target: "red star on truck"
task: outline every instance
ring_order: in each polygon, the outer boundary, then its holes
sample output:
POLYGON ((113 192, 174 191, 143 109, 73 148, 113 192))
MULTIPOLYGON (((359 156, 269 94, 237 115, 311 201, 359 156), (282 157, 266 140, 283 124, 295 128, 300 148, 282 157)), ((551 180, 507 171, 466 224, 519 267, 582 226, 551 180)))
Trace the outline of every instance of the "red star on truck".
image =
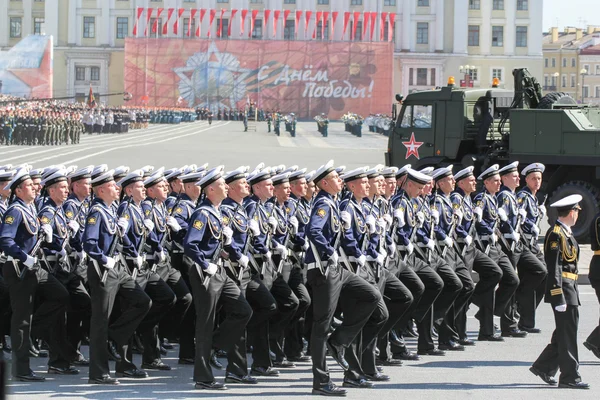
POLYGON ((407 149, 406 155, 405 159, 407 159, 412 155, 413 155, 418 159, 420 159, 419 155, 418 150, 423 144, 423 142, 417 142, 415 139, 414 131, 411 135, 410 141, 406 142, 402 142, 402 143, 407 149))

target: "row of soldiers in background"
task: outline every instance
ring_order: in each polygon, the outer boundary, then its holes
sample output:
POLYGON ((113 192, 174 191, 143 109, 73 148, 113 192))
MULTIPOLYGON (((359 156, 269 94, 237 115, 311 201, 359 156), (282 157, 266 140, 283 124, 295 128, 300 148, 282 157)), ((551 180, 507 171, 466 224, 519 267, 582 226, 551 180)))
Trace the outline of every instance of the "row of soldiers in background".
POLYGON ((155 124, 178 124, 182 122, 193 122, 200 119, 198 111, 191 108, 169 107, 164 107, 160 108, 152 108, 146 117, 148 122, 155 124))
POLYGON ((130 125, 135 129, 139 129, 147 126, 147 113, 141 110, 116 110, 105 108, 100 108, 96 109, 89 109, 83 112, 81 120, 85 128, 85 132, 89 134, 96 133, 124 133, 128 132, 130 125))
POLYGON ((296 135, 296 123, 297 125, 296 117, 295 113, 288 113, 283 119, 285 126, 286 131, 290 133, 291 137, 295 137, 296 135))
POLYGON ((321 114, 314 117, 314 119, 317 123, 318 132, 321 133, 323 137, 327 137, 328 135, 328 127, 329 121, 327 116, 323 113, 321 113, 321 114))
POLYGON ((392 118, 384 114, 371 114, 366 118, 365 118, 364 122, 368 127, 370 132, 379 133, 389 137, 392 127, 392 118))
POLYGON ((341 120, 345 125, 345 132, 349 132, 358 137, 362 137, 362 125, 364 121, 361 115, 348 112, 342 116, 341 120))
MULTIPOLYGON (((490 167, 479 176, 486 189, 478 194, 472 166, 453 174, 452 167, 417 171, 410 168, 361 168, 347 172, 330 162, 314 172, 281 166, 266 169, 262 163, 249 174, 246 166, 225 173, 222 166, 206 171, 205 167, 187 166, 166 171, 146 167, 131 172, 124 166, 108 172, 106 165, 82 168, 58 166, 39 171, 4 166, 0 178, 9 181, 1 196, 14 198, 1 220, 0 246, 9 258, 2 268, 12 307, 13 376, 24 381, 44 380, 29 369, 29 322, 35 291, 55 293, 35 311, 31 335, 45 339, 56 356, 49 361, 49 373, 78 374, 72 364, 86 365, 77 349, 82 336, 82 325, 74 311, 85 320, 91 303, 89 383, 117 384, 109 374, 107 341, 113 342, 118 351, 117 376, 144 378, 148 374, 133 363, 129 343, 136 329, 143 341, 142 369, 171 369, 161 361, 158 335, 180 342, 179 364, 193 364, 197 389, 225 389, 225 385, 215 380, 211 367, 220 367, 213 348, 225 350, 228 360, 225 383, 256 384, 254 376, 279 376, 278 368, 292 368, 313 359, 313 394, 345 395, 331 380, 325 361, 326 349, 344 370, 344 387, 371 388, 374 381, 389 381, 381 367, 392 367, 427 356, 441 356, 476 344, 466 333, 466 311, 471 304, 478 306, 479 340, 496 342, 540 332, 535 326, 535 311, 545 292, 548 300, 558 290, 554 275, 545 291, 546 267, 537 240, 545 208, 537 199, 544 166, 535 162, 522 170, 528 186, 515 193, 519 183, 518 164, 490 167), (412 320, 417 321, 418 355, 407 349, 402 333, 414 330, 412 320), (253 347, 253 363, 248 374, 246 345, 253 347), (501 336, 495 332, 493 316, 500 317, 501 336), (40 180, 48 196, 43 204, 39 194, 40 180), (310 357, 305 353, 302 337, 309 341, 310 357), (471 279, 472 269, 480 275, 477 285, 471 279), (121 307, 111 307, 118 293, 121 307), (334 315, 343 322, 331 327, 334 315), (33 203, 37 204, 38 216, 32 215, 33 203), (42 243, 42 253, 36 251, 35 243, 42 243), (431 334, 436 329, 438 348, 431 334), (216 304, 222 305, 219 318, 216 304)), ((7 292, 0 298, 6 310, 7 292)))

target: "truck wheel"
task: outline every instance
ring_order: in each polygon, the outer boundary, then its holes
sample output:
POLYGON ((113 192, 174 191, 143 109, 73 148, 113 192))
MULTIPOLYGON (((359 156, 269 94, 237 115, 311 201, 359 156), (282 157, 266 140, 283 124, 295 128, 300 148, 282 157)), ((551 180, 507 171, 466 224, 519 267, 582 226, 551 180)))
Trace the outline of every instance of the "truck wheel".
POLYGON ((583 198, 580 204, 582 209, 579 213, 578 220, 572 231, 577 241, 581 243, 587 243, 589 240, 589 231, 593 218, 599 212, 600 191, 597 187, 587 182, 581 181, 572 181, 564 184, 558 187, 552 194, 547 201, 548 219, 548 223, 552 226, 557 217, 557 213, 555 209, 549 207, 550 204, 566 196, 573 194, 580 194, 583 198))
POLYGON ((552 109, 553 104, 571 105, 575 105, 576 101, 572 97, 566 93, 562 92, 550 92, 543 97, 540 101, 538 105, 537 109, 552 109))

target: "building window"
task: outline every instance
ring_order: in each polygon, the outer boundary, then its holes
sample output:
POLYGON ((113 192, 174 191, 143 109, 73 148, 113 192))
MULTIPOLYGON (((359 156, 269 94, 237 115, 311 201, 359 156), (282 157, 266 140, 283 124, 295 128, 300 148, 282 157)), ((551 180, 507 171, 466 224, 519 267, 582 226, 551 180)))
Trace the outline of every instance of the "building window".
POLYGON ((190 18, 184 18, 183 21, 183 35, 187 37, 187 36, 191 37, 195 35, 195 24, 196 20, 194 17, 190 22, 190 18), (189 25, 189 32, 188 29, 188 23, 189 25))
POLYGON ((217 3, 227 3, 230 1, 228 0, 217 0, 217 3))
POLYGON ((152 37, 160 37, 162 34, 162 18, 152 18, 150 19, 149 32, 149 36, 152 37), (156 25, 156 31, 154 31, 155 23, 156 25))
POLYGON ((426 86, 427 84, 427 72, 428 72, 427 68, 417 68, 417 86, 426 86))
POLYGON ((588 98, 589 96, 589 86, 583 86, 582 93, 582 97, 584 98, 588 98))
POLYGON ((320 21, 317 27, 316 38, 318 40, 329 40, 329 30, 330 32, 328 20, 325 23, 325 30, 323 33, 323 21, 320 21))
POLYGON ((287 40, 295 40, 295 20, 287 20, 285 21, 284 30, 284 39, 287 40))
POLYGON ((90 80, 95 81, 99 81, 100 79, 100 67, 91 67, 90 72, 90 80))
POLYGON ((576 67, 576 60, 575 58, 571 58, 571 67, 574 67, 572 68, 576 67))
POLYGON ((503 69, 501 68, 493 68, 492 71, 492 81, 495 77, 496 78, 501 82, 503 81, 503 69))
POLYGON ((10 38, 20 38, 22 35, 21 29, 22 27, 22 22, 21 17, 11 17, 10 20, 10 38))
POLYGON ((478 81, 479 79, 478 68, 470 68, 468 74, 470 77, 470 79, 474 81, 478 81))
POLYGON ((417 2, 417 6, 422 7, 429 7, 430 3, 429 5, 429 0, 418 0, 417 2))
POLYGON ((296 4, 296 0, 284 0, 284 4, 296 4))
MULTIPOLYGON (((357 21, 356 26, 354 41, 358 41, 362 40, 362 21, 357 21)), ((353 20, 351 23, 351 33, 353 30, 353 20)))
POLYGON ((556 59, 554 58, 552 58, 552 60, 551 64, 552 68, 555 68, 556 66, 556 59))
POLYGON ((562 60, 562 67, 564 67, 562 68, 567 67, 567 60, 568 59, 564 58, 562 60))
POLYGON ((575 74, 571 74, 571 88, 574 88, 576 85, 576 76, 575 74))
POLYGON ((595 75, 600 75, 600 64, 597 64, 595 67, 595 75))
POLYGON ((263 35, 263 23, 262 19, 257 19, 255 20, 254 29, 252 33, 252 38, 255 39, 262 39, 263 35))
POLYGON ((504 0, 493 0, 493 10, 504 10, 504 0))
POLYGON ((480 28, 478 25, 469 25, 468 30, 468 46, 479 46, 479 42, 480 28))
POLYGON ((548 75, 544 75, 544 88, 547 88, 548 87, 548 83, 549 79, 548 75))
POLYGON ((436 85, 436 70, 435 68, 431 68, 430 71, 430 86, 435 87, 436 85))
POLYGON ((45 27, 45 18, 37 17, 35 18, 34 19, 34 32, 32 33, 39 35, 44 34, 45 32, 44 25, 45 27))
POLYGON ((600 98, 600 86, 595 86, 595 96, 596 98, 600 98))
MULTIPOLYGON (((222 23, 222 24, 221 38, 228 38, 228 31, 229 21, 227 18, 223 18, 222 23)), ((217 27, 219 27, 219 19, 217 19, 217 27)))
MULTIPOLYGON (((528 30, 527 26, 517 26, 516 29, 516 47, 527 47, 527 36, 528 30)), ((566 58, 565 60, 565 67, 566 65, 566 58)))
POLYGON ((414 76, 414 70, 413 68, 409 68, 409 86, 413 86, 414 84, 414 79, 413 74, 414 76))
POLYGON ((428 29, 429 25, 428 23, 418 22, 417 25, 417 44, 428 44, 428 29))
POLYGON ((119 39, 124 39, 128 34, 128 18, 126 17, 117 17, 117 25, 116 38, 119 39))
POLYGON ((469 0, 469 9, 474 10, 480 10, 480 0, 469 0))
POLYGON ((517 10, 522 11, 527 11, 528 9, 528 0, 517 0, 517 10))
POLYGON ((585 69, 586 71, 585 75, 586 73, 586 75, 589 74, 590 74, 590 69, 589 65, 585 64, 583 66, 584 71, 585 69))
POLYGON ((329 0, 318 0, 318 4, 321 5, 329 5, 329 0))
POLYGON ((83 37, 86 38, 95 38, 95 17, 83 17, 83 37))
POLYGON ((545 68, 548 68, 549 63, 548 62, 548 58, 545 58, 544 60, 544 64, 545 68))
MULTIPOLYGON (((388 39, 389 28, 389 24, 385 24, 384 27, 384 41, 387 41, 388 39)), ((396 26, 395 23, 392 29, 392 42, 396 43, 395 42, 395 32, 396 26)))
POLYGON ((384 6, 396 6, 396 0, 384 0, 384 6))
POLYGON ((563 73, 562 78, 562 87, 565 88, 567 87, 567 75, 564 75, 563 73))
POLYGON ((250 0, 250 3, 253 3, 258 4, 264 2, 261 0, 250 0))
POLYGON ((195 2, 195 0, 183 0, 183 2, 195 2))
POLYGON ((503 45, 503 26, 492 26, 492 46, 495 47, 502 47, 503 45))
POLYGON ((75 67, 75 77, 76 81, 84 81, 85 79, 85 67, 75 67))
POLYGON ((351 0, 351 5, 363 5, 363 0, 351 0))

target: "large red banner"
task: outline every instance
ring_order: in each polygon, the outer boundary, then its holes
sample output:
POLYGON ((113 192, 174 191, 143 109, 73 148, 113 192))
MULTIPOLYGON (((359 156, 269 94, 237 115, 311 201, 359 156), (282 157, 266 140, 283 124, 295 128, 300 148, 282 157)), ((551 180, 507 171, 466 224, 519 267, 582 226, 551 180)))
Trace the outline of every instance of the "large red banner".
POLYGON ((392 42, 378 43, 335 43, 302 41, 208 40, 127 38, 125 44, 125 67, 124 90, 133 94, 132 103, 141 105, 143 96, 149 106, 175 107, 180 96, 189 107, 207 107, 215 112, 219 109, 243 109, 250 100, 265 110, 277 110, 283 113, 295 112, 300 118, 311 118, 318 113, 326 113, 329 118, 337 119, 347 112, 363 114, 388 112, 392 101, 393 47, 392 42))

